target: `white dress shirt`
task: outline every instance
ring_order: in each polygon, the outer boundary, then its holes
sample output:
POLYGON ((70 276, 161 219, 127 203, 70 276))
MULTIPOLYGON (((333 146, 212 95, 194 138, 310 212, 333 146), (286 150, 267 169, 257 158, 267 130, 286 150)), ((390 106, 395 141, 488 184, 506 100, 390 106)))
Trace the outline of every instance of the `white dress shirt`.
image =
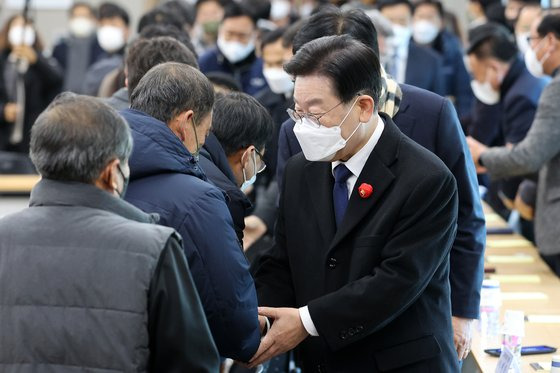
MULTIPOLYGON (((364 146, 346 162, 336 161, 331 163, 333 172, 335 167, 342 163, 345 165, 352 174, 347 180, 346 182, 348 190, 348 198, 350 198, 358 178, 364 167, 370 155, 380 138, 384 129, 384 123, 381 117, 378 116, 378 120, 376 128, 370 138, 364 146)), ((304 327, 311 336, 317 336, 319 335, 315 326, 312 320, 307 306, 299 308, 300 317, 304 327)))

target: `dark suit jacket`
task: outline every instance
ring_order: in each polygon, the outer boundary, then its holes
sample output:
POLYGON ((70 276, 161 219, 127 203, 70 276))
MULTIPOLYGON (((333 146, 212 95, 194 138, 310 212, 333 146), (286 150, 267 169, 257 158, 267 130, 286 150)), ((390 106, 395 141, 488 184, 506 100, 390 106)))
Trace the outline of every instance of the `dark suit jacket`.
MULTIPOLYGON (((404 134, 438 156, 452 172, 457 182, 459 198, 458 232, 451 253, 451 270, 450 275, 453 316, 469 318, 477 318, 479 313, 480 291, 483 275, 483 258, 486 235, 485 222, 478 190, 478 183, 471 157, 454 108, 448 100, 424 90, 407 85, 401 85, 403 95, 399 111, 393 119, 395 123, 404 134)), ((291 120, 283 124, 279 137, 278 180, 282 180, 283 171, 287 160, 293 155, 302 151, 293 132, 294 124, 291 120)))
POLYGON ((442 96, 446 94, 446 89, 442 57, 436 52, 426 47, 419 46, 411 41, 409 47, 405 79, 405 83, 411 85, 431 91, 442 96))
POLYGON ((333 180, 330 162, 308 162, 301 153, 287 164, 281 197, 274 247, 260 260, 255 277, 259 302, 262 306, 297 307, 307 305, 320 337, 309 337, 298 347, 299 359, 305 371, 350 372, 382 372, 397 369, 401 372, 454 372, 459 369, 452 335, 449 281, 449 252, 456 234, 457 206, 457 192, 454 177, 438 158, 402 134, 388 116, 382 114, 386 125, 379 141, 369 157, 352 193, 345 216, 339 227, 335 227, 332 197, 333 180), (375 190, 369 198, 360 198, 357 189, 361 183, 370 183, 375 190))

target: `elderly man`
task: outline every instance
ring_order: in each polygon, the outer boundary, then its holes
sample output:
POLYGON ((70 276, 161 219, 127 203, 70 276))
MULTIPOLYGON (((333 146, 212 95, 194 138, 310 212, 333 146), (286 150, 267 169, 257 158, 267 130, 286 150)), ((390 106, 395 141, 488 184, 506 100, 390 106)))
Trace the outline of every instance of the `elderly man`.
POLYGON ((247 362, 258 348, 261 338, 257 313, 257 302, 254 284, 248 269, 248 264, 236 236, 231 215, 227 207, 223 191, 210 184, 198 163, 199 152, 210 130, 214 100, 213 86, 199 70, 184 64, 168 62, 154 67, 141 79, 131 95, 131 108, 122 112, 131 127, 135 148, 130 160, 131 170, 131 184, 126 199, 143 210, 160 213, 162 224, 178 229, 185 242, 185 252, 214 338, 221 356, 247 362))
POLYGON ((292 158, 286 166, 280 200, 274 247, 258 263, 255 276, 260 305, 259 313, 275 320, 251 362, 251 366, 298 346, 298 355, 305 371, 352 372, 375 372, 395 370, 402 372, 450 372, 459 370, 453 342, 449 279, 449 253, 456 233, 457 211, 457 191, 454 176, 437 157, 401 133, 389 116, 377 110, 381 88, 381 76, 378 58, 372 49, 346 35, 319 38, 304 45, 284 68, 295 78, 295 109, 289 112, 296 123, 294 131, 304 153, 292 158))
POLYGON ((219 364, 218 355, 184 256, 180 236, 172 229, 154 225, 156 216, 146 214, 121 199, 126 189, 129 174, 128 159, 132 149, 132 141, 127 123, 112 109, 94 98, 65 94, 57 98, 40 116, 33 127, 31 139, 31 157, 42 178, 32 191, 29 208, 0 220, 0 336, 0 359, 4 371, 43 371, 74 372, 77 367, 93 371, 175 372, 180 371, 216 372, 219 364))

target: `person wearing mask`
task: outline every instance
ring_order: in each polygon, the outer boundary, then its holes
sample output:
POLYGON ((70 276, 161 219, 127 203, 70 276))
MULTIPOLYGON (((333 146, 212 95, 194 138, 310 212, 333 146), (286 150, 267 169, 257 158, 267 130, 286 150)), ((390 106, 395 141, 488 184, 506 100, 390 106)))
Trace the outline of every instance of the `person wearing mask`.
POLYGON ((255 44, 257 35, 256 22, 252 12, 242 5, 233 3, 226 6, 223 18, 219 28, 217 46, 209 50, 199 58, 200 69, 204 73, 218 71, 230 74, 238 81, 245 93, 252 95, 267 87, 263 73, 263 60, 255 55, 255 44))
POLYGON ((527 4, 520 10, 519 15, 515 24, 515 33, 517 46, 521 54, 523 57, 529 48, 529 42, 530 30, 531 26, 535 19, 541 18, 541 9, 540 4, 527 4))
POLYGON ((212 120, 212 132, 207 139, 201 151, 200 165, 210 181, 215 185, 226 192, 229 198, 227 202, 239 242, 243 244, 243 231, 245 227, 244 220, 253 206, 245 194, 257 179, 257 175, 264 171, 267 166, 264 159, 264 155, 268 151, 265 147, 272 135, 274 125, 272 119, 265 108, 252 97, 243 93, 219 94, 214 105, 212 120), (224 155, 227 159, 227 165, 214 161, 221 159, 224 155))
POLYGON ((439 0, 422 0, 414 4, 412 40, 419 45, 428 47, 440 54, 443 59, 443 72, 445 83, 445 96, 449 97, 454 104, 460 118, 469 114, 472 109, 474 98, 470 85, 470 76, 465 67, 461 43, 458 38, 444 28, 444 18, 445 14, 443 6, 439 0))
POLYGON ((529 5, 533 5, 540 6, 540 0, 508 0, 506 3, 504 13, 505 19, 509 28, 513 30, 514 29, 518 19, 521 11, 525 6, 529 5))
POLYGON ((82 93, 83 81, 85 75, 90 66, 103 56, 103 50, 98 43, 96 35, 97 22, 96 11, 91 5, 83 2, 77 2, 72 5, 69 12, 69 34, 57 42, 53 49, 52 57, 56 59, 64 72, 64 81, 63 90, 78 93, 82 93))
POLYGON ((117 110, 123 110, 129 108, 130 104, 129 98, 131 94, 144 74, 156 65, 165 62, 173 62, 184 63, 198 69, 198 65, 195 55, 186 46, 170 36, 160 36, 147 39, 141 37, 132 42, 127 48, 125 66, 126 86, 115 93, 112 97, 105 99, 106 103, 117 110))
POLYGON ((446 91, 443 70, 443 61, 441 56, 436 52, 428 48, 415 44, 412 40, 412 21, 413 7, 409 0, 381 0, 378 4, 378 8, 382 15, 391 21, 393 28, 393 36, 388 40, 392 45, 393 56, 389 56, 385 69, 398 83, 404 83, 428 90, 440 95, 445 95, 446 91))
POLYGON ((193 278, 200 295, 205 313, 220 356, 246 362, 253 356, 259 346, 264 320, 259 324, 255 286, 248 269, 248 264, 236 236, 231 215, 227 207, 224 192, 208 182, 198 162, 199 153, 210 130, 214 100, 213 87, 205 76, 195 68, 181 63, 167 62, 155 66, 143 76, 131 94, 131 108, 121 112, 131 127, 135 147, 130 159, 131 178, 126 200, 144 211, 157 213, 161 216, 160 224, 175 228, 183 238, 185 251, 193 278))
POLYGON ((100 5, 99 10, 99 26, 97 30, 97 40, 104 52, 103 56, 94 64, 89 68, 83 80, 83 93, 88 95, 97 96, 101 83, 107 74, 118 68, 122 65, 125 47, 130 33, 129 24, 130 20, 127 11, 121 7, 113 3, 108 2, 100 5))
POLYGON ((0 292, 2 300, 2 317, 0 353, 3 371, 38 371, 75 372, 78 367, 88 371, 217 372, 219 368, 219 357, 183 252, 182 239, 173 229, 156 225, 157 215, 145 213, 121 199, 126 192, 129 173, 128 160, 133 146, 130 131, 122 116, 96 98, 65 93, 55 99, 36 121, 31 134, 31 159, 43 179, 32 189, 29 208, 0 219, 0 292))
MULTIPOLYGON (((499 109, 499 121, 495 123, 489 122, 488 118, 480 117, 480 127, 471 130, 472 136, 489 144, 511 146, 521 141, 527 133, 533 121, 539 98, 546 84, 546 79, 537 78, 529 72, 519 55, 514 36, 504 26, 494 23, 488 23, 473 29, 469 33, 469 41, 470 45, 467 51, 470 69, 473 77, 472 84, 473 91, 478 100, 487 105, 496 105, 499 109)), ((516 177, 508 180, 490 183, 488 200, 491 206, 503 211, 500 202, 510 211, 521 179, 516 177), (493 198, 496 194, 500 199, 493 198)))
POLYGON ((335 35, 312 40, 299 49, 285 68, 295 78, 294 95, 295 107, 290 114, 296 122, 294 130, 304 152, 288 161, 281 190, 274 245, 257 264, 255 274, 261 314, 273 318, 273 324, 250 363, 250 367, 297 347, 296 354, 303 371, 328 372, 368 372, 389 371, 412 372, 456 372, 459 368, 453 344, 449 282, 449 252, 455 236, 458 209, 456 183, 452 174, 438 157, 412 141, 398 129, 389 116, 377 111, 381 88, 380 64, 373 49, 347 35, 335 35))
POLYGON ((535 217, 535 233, 537 246, 541 256, 556 274, 560 277, 560 237, 557 223, 560 216, 560 135, 558 101, 560 94, 560 28, 560 14, 550 14, 541 19, 536 19, 531 27, 530 46, 525 56, 525 62, 530 72, 539 78, 545 75, 553 78, 543 91, 531 126, 526 136, 512 147, 488 147, 478 142, 474 138, 469 138, 469 144, 474 161, 484 171, 488 172, 495 180, 538 172, 538 180, 535 217))
POLYGON ((23 16, 18 15, 10 17, 0 31, 0 150, 16 152, 25 154, 29 154, 30 131, 35 120, 61 90, 63 81, 63 73, 55 59, 45 57, 42 52, 43 44, 31 19, 24 22, 23 16))
POLYGON ((224 7, 230 2, 227 0, 197 0, 195 6, 196 13, 195 22, 193 27, 191 36, 199 55, 201 55, 216 45, 220 23, 224 15, 224 7))
MULTIPOLYGON (((471 343, 473 322, 479 315, 480 292, 483 275, 486 232, 476 173, 457 115, 450 101, 433 93, 404 84, 398 85, 385 75, 382 82, 382 93, 378 110, 389 115, 401 131, 410 138, 435 154, 444 162, 457 180, 459 199, 457 235, 451 249, 449 278, 451 287, 452 320, 457 358, 462 360, 467 357, 471 343)), ((371 48, 378 55, 377 32, 367 15, 360 11, 341 12, 338 8, 330 8, 313 15, 297 34, 294 40, 295 53, 304 45, 315 39, 329 35, 347 34, 371 48)), ((283 123, 279 138, 278 171, 277 178, 281 184, 284 179, 284 170, 287 160, 303 151, 294 133, 294 120, 283 123)))

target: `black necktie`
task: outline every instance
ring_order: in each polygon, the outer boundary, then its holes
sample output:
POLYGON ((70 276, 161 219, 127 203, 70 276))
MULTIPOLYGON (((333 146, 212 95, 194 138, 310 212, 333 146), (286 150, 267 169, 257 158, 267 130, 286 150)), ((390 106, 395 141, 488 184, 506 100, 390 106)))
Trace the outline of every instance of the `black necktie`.
POLYGON ((339 226, 344 216, 344 214, 348 204, 348 190, 346 182, 348 178, 353 174, 344 164, 340 164, 334 168, 334 175, 335 181, 333 189, 333 199, 335 216, 337 227, 339 226))

